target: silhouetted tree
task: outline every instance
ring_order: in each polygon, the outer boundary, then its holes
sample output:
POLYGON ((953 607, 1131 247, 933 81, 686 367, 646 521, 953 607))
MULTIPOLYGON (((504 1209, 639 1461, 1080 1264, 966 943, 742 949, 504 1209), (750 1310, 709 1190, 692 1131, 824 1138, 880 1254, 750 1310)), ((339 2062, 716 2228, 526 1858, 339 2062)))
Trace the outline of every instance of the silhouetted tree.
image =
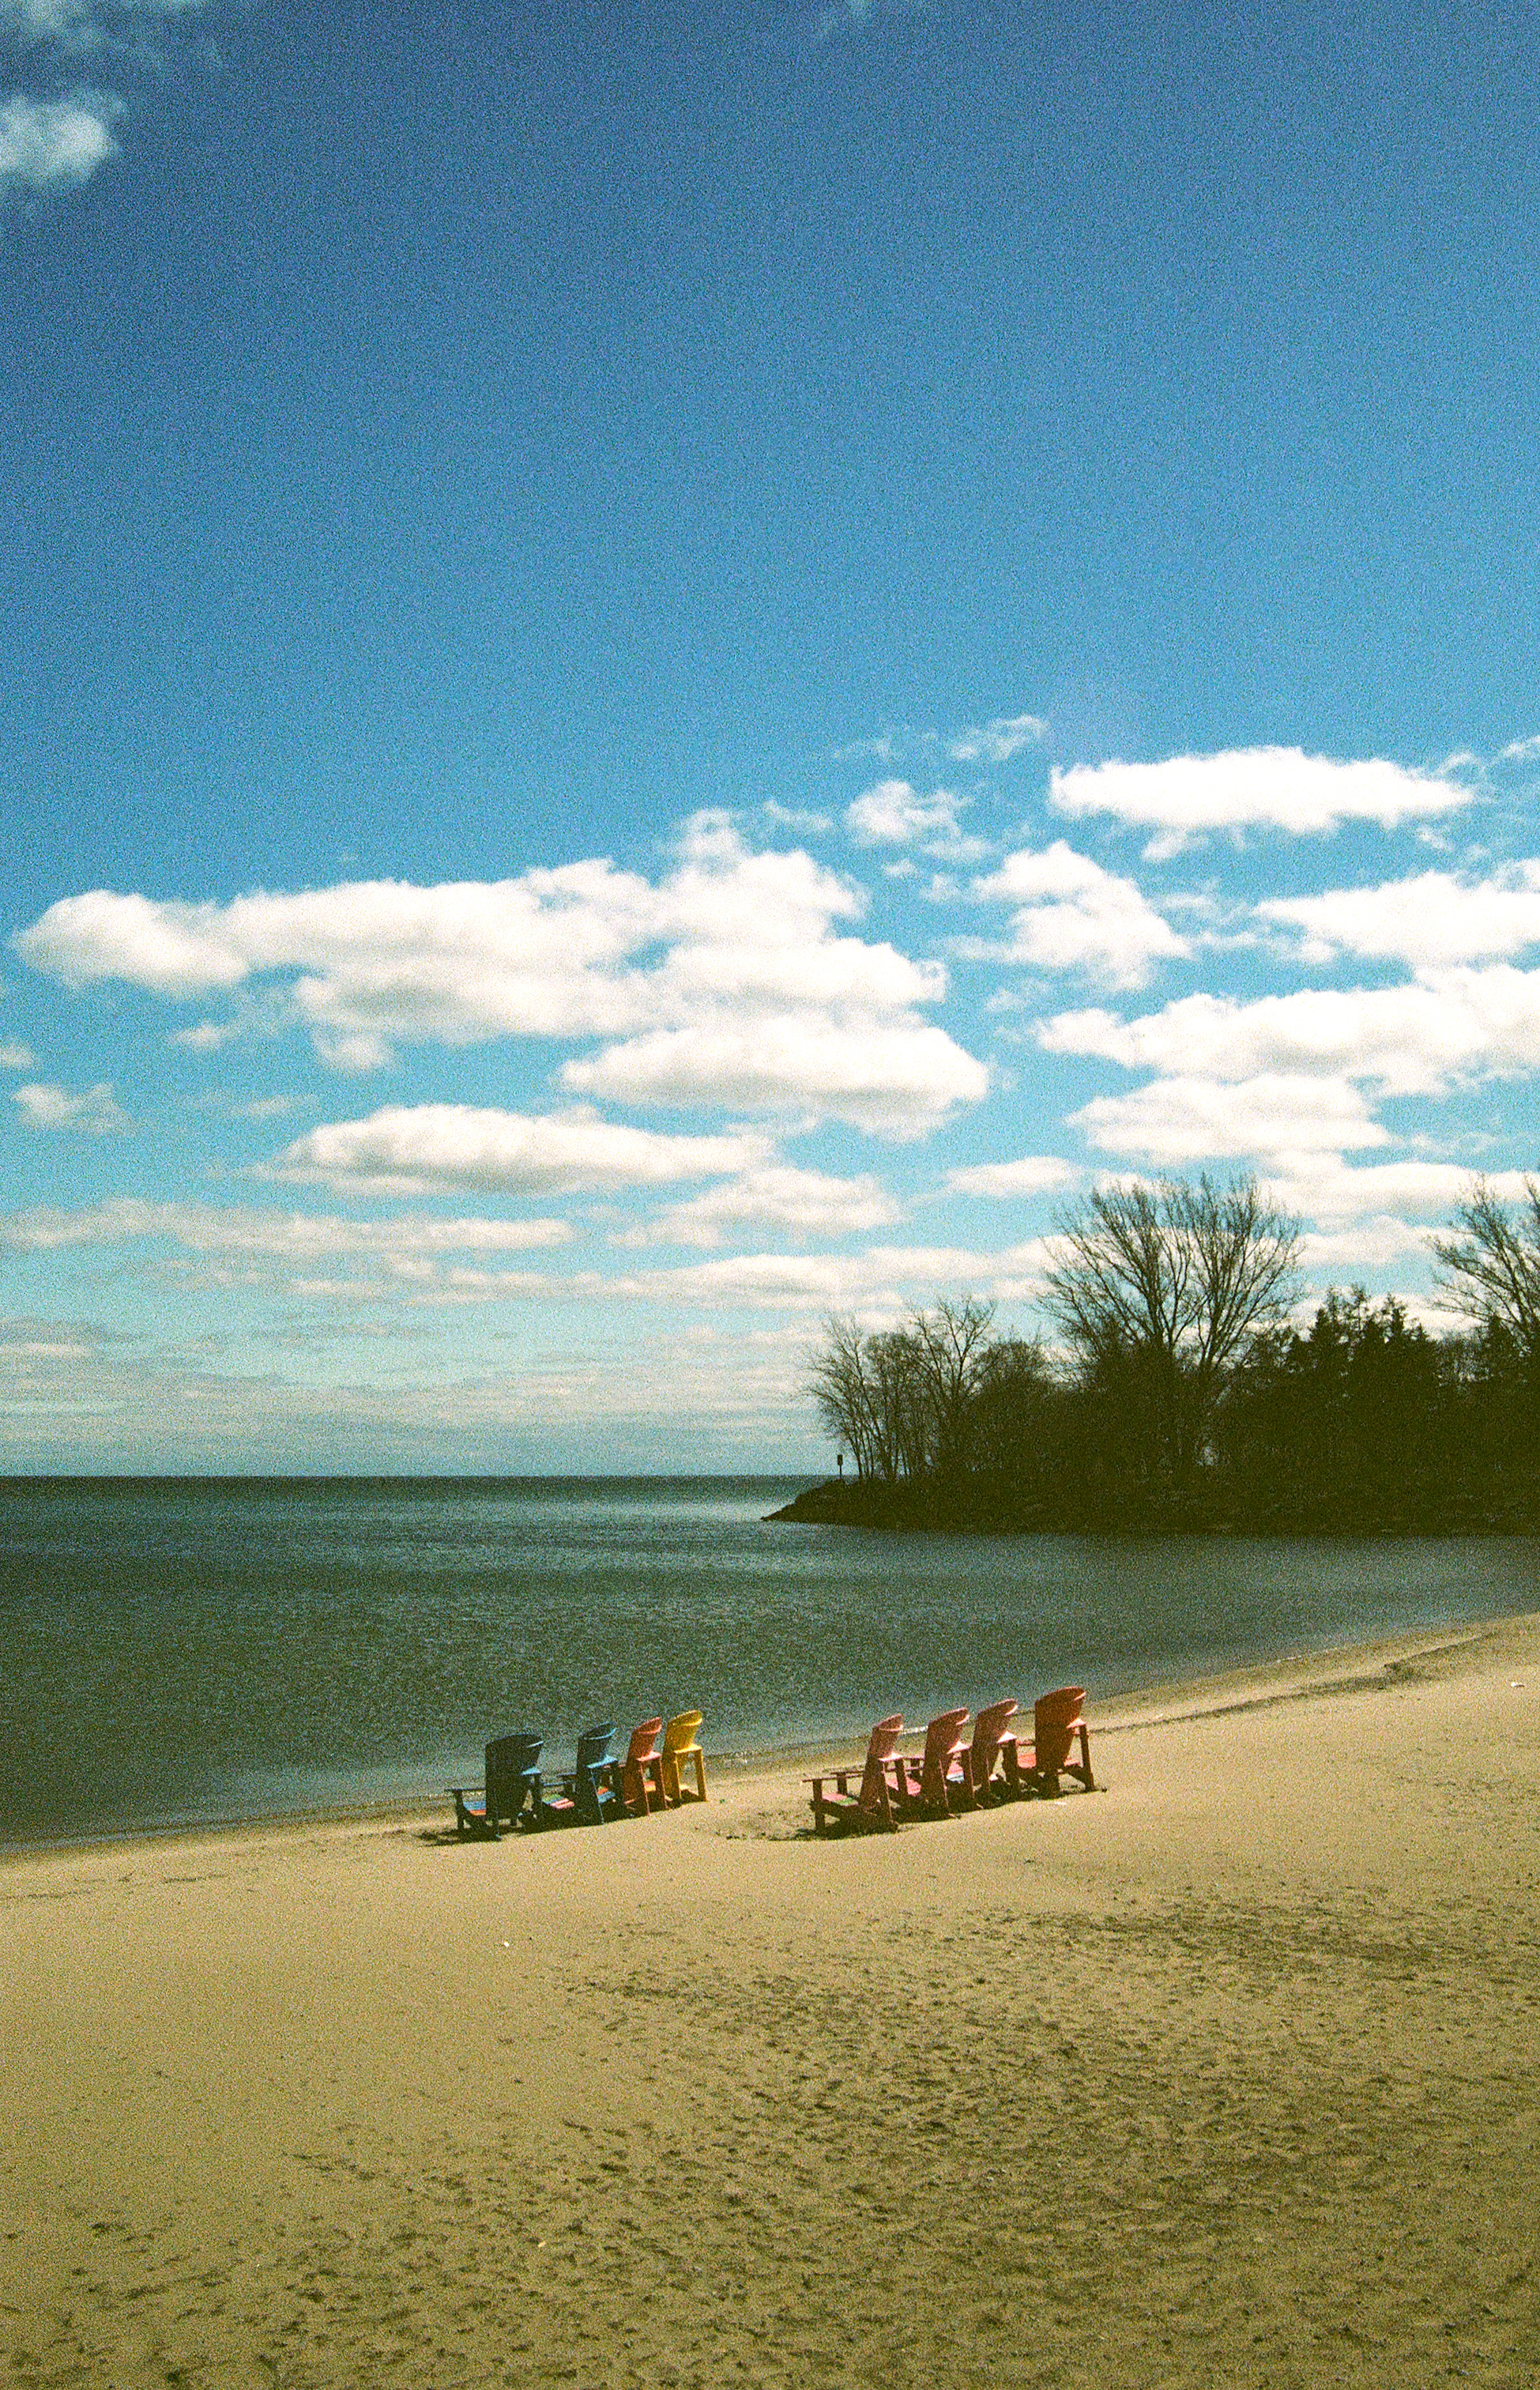
POLYGON ((1457 1309, 1482 1326, 1500 1325, 1526 1362, 1540 1365, 1540 1179, 1525 1176, 1526 1203, 1512 1212, 1494 1197, 1485 1179, 1478 1179, 1468 1201, 1456 1211, 1457 1234, 1433 1236, 1431 1245, 1441 1266, 1440 1281, 1457 1309))
POLYGON ((1263 1201, 1254 1178, 1238 1178, 1221 1189, 1205 1175, 1193 1186, 1176 1180, 1101 1188, 1059 1223, 1059 1255, 1045 1282, 1045 1304, 1068 1341, 1084 1388, 1119 1420, 1129 1438, 1123 1473, 1187 1493, 1208 1448, 1224 1374, 1251 1333, 1279 1314, 1294 1291, 1300 1232, 1296 1220, 1263 1201))

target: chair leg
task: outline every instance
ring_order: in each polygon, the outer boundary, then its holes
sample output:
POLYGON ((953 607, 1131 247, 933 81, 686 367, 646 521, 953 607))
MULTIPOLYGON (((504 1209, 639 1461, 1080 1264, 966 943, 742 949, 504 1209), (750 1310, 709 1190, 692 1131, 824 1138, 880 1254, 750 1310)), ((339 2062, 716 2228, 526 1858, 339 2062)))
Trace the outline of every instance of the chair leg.
POLYGON ((706 1776, 703 1751, 697 1749, 693 1754, 695 1769, 697 1777, 699 1800, 704 1804, 707 1799, 706 1776))

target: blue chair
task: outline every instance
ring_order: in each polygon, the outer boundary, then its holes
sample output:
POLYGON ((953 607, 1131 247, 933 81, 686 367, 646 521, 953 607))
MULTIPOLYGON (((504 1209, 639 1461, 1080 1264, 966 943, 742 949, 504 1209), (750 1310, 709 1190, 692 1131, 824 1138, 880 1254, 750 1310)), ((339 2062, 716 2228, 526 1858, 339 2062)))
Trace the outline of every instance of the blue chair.
POLYGON ((456 1804, 457 1835, 496 1839, 504 1819, 511 1829, 518 1826, 528 1809, 528 1825, 538 1825, 542 1809, 542 1780, 539 1765, 544 1738, 527 1733, 517 1733, 494 1740, 486 1745, 484 1795, 479 1803, 467 1788, 449 1788, 456 1804))
POLYGON ((616 1735, 614 1725, 603 1724, 588 1729, 578 1738, 574 1769, 560 1776, 561 1792, 543 1803, 542 1822, 601 1825, 610 1817, 622 1814, 622 1806, 615 1780, 616 1769, 613 1748, 616 1735))

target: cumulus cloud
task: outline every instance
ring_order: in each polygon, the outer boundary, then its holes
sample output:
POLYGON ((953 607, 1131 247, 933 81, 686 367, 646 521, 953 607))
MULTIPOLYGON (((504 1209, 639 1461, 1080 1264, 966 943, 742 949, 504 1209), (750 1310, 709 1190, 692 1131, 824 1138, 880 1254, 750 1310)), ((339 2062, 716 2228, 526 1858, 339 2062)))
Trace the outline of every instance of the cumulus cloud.
POLYGON ((751 1023, 655 1032, 611 1047, 594 1059, 569 1060, 560 1073, 562 1085, 578 1093, 636 1104, 677 1106, 717 1105, 734 1111, 841 1120, 869 1131, 902 1138, 920 1136, 988 1090, 985 1069, 936 1026, 789 1014, 751 1023))
POLYGON ((1473 790, 1450 777, 1413 770, 1385 759, 1343 760, 1308 755, 1296 748, 1267 747, 1136 764, 1115 761, 1053 771, 1049 799, 1057 809, 1074 817, 1103 814, 1152 834, 1145 851, 1151 859, 1166 859, 1206 834, 1273 829, 1297 836, 1326 836, 1349 820, 1368 821, 1387 829, 1444 815, 1470 803, 1473 790))
POLYGON ((1033 1196, 1068 1187, 1080 1176, 1073 1166, 1057 1155, 1024 1156, 1000 1163, 956 1167, 947 1173, 944 1183, 945 1191, 989 1199, 1007 1200, 1033 1196))
MULTIPOLYGON (((1396 1216, 1406 1236, 1425 1250, 1425 1233, 1406 1227, 1407 1220, 1435 1223, 1447 1219, 1470 1192, 1476 1174, 1472 1168, 1448 1162, 1417 1158, 1354 1166, 1329 1152, 1288 1156, 1287 1166, 1269 1171, 1269 1190, 1282 1205, 1328 1227, 1396 1216)), ((1526 1194, 1524 1174, 1516 1170, 1485 1173, 1487 1184, 1499 1201, 1522 1201, 1526 1194)))
POLYGON ((961 949, 1044 971, 1079 970, 1113 987, 1136 987, 1147 983, 1153 963, 1189 957, 1192 947, 1148 901, 1132 880, 1112 874, 1060 840, 1041 852, 1020 851, 1007 856, 997 872, 975 881, 970 892, 977 901, 1012 906, 1012 936, 1008 945, 961 949))
POLYGON ((35 1067, 35 1059, 30 1047, 20 1041, 6 1041, 0 1044, 0 1069, 12 1070, 30 1070, 35 1067))
POLYGON ((607 1122, 584 1109, 544 1117, 453 1104, 384 1108, 366 1119, 322 1124, 292 1142, 276 1160, 276 1176, 398 1194, 469 1190, 541 1199, 583 1193, 610 1193, 742 1170, 763 1160, 769 1150, 764 1139, 739 1132, 713 1137, 673 1137, 607 1122))
POLYGON ((1256 907, 1258 919, 1298 935, 1301 959, 1309 964, 1328 964, 1341 955, 1400 960, 1417 967, 1452 965, 1515 955, 1540 942, 1540 860, 1529 859, 1509 865, 1479 880, 1434 870, 1369 887, 1329 891, 1313 896, 1265 900, 1256 907))
POLYGON ((16 92, 0 102, 0 190, 8 185, 44 191, 81 186, 121 148, 110 127, 122 111, 122 104, 109 96, 83 91, 64 99, 45 100, 16 92))
POLYGON ((1163 1169, 1213 1159, 1295 1156, 1390 1143, 1389 1133, 1372 1116, 1362 1093, 1348 1081, 1268 1072, 1240 1082, 1184 1075, 1160 1079, 1123 1096, 1096 1099, 1070 1117, 1092 1145, 1103 1151, 1139 1158, 1163 1169))
MULTIPOLYGON (((458 1045, 506 1035, 624 1041, 570 1072, 571 1087, 635 1086, 646 1099, 819 1111, 905 1135, 983 1090, 982 1068, 919 1014, 945 992, 944 969, 841 931, 863 913, 864 895, 802 851, 751 853, 725 816, 707 814, 687 825, 673 867, 656 884, 602 859, 529 872, 512 880, 422 888, 397 882, 348 883, 297 894, 253 893, 220 906, 95 891, 60 900, 13 942, 26 962, 73 988, 115 978, 177 1000, 223 992, 244 1001, 253 978, 279 979, 287 1003, 327 1060, 353 1069, 379 1065, 398 1041, 435 1038, 458 1045), (895 1073, 886 1103, 879 1075, 886 1064, 895 1073)), ((214 1044, 219 1024, 197 1034, 214 1044)))
POLYGON ((842 1237, 892 1225, 901 1215, 900 1208, 875 1176, 841 1177, 778 1163, 766 1163, 666 1210, 617 1240, 623 1244, 673 1243, 712 1247, 751 1228, 778 1227, 799 1237, 842 1237))
POLYGON ((1382 989, 1306 990, 1244 1002, 1200 994, 1174 1002, 1156 1013, 1127 1021, 1101 1009, 1062 1013, 1038 1025, 1037 1039, 1049 1051, 1103 1056, 1128 1068, 1196 1073, 1238 1082, 1272 1070, 1366 1079, 1390 1095, 1442 1095, 1460 1078, 1527 1074, 1540 1068, 1540 972, 1495 966, 1421 972, 1414 982, 1382 989))
POLYGON ((934 856, 953 860, 965 859, 986 852, 984 843, 965 834, 958 816, 967 800, 943 788, 923 796, 908 780, 891 777, 875 784, 854 799, 846 810, 845 822, 853 837, 863 845, 913 847, 934 856))
POLYGON ((52 1083, 27 1083, 13 1089, 13 1099, 26 1123, 35 1129, 99 1136, 125 1133, 130 1124, 127 1115, 119 1104, 109 1083, 102 1082, 84 1091, 72 1091, 52 1083))

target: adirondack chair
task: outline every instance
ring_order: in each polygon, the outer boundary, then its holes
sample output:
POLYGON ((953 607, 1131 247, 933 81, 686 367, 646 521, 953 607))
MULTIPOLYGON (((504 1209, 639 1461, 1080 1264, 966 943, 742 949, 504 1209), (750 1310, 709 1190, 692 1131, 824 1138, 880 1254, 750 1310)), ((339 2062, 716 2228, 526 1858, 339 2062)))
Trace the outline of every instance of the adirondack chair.
POLYGON ((613 1752, 616 1728, 609 1723, 589 1728, 578 1738, 573 1771, 560 1776, 560 1792, 542 1802, 542 1823, 597 1825, 621 1813, 621 1796, 615 1783, 616 1767, 613 1752))
POLYGON ((539 1766, 544 1738, 527 1733, 518 1733, 494 1739, 485 1747, 484 1791, 479 1802, 468 1788, 449 1788, 456 1805, 457 1836, 496 1839, 503 1819, 515 1828, 528 1810, 528 1824, 538 1824, 542 1803, 542 1782, 539 1766))
POLYGON ((622 1799, 629 1815, 642 1818, 665 1805, 662 1757, 659 1747, 663 1722, 660 1715, 643 1722, 634 1729, 621 1770, 622 1799))
POLYGON ((699 1734, 703 1714, 699 1711, 680 1714, 670 1720, 664 1733, 661 1759, 664 1800, 669 1806, 679 1807, 686 1800, 705 1802, 707 1795, 704 1758, 699 1734), (699 1789, 687 1794, 681 1780, 681 1763, 692 1762, 699 1789))
POLYGON ((902 1716, 895 1715, 877 1723, 871 1732, 859 1786, 853 1796, 849 1790, 853 1769, 845 1769, 808 1780, 815 1834, 823 1835, 832 1831, 896 1831, 898 1821, 890 1776, 904 1766, 895 1750, 903 1730, 902 1716), (824 1788, 831 1781, 836 1789, 831 1795, 824 1788))
POLYGON ((949 1815, 955 1809, 978 1807, 973 1787, 970 1747, 964 1730, 970 1715, 965 1707, 940 1714, 929 1723, 923 1753, 905 1754, 900 1763, 905 1807, 928 1815, 949 1815))
POLYGON ((1084 1688, 1065 1686, 1038 1698, 1034 1704, 1033 1745, 1025 1746, 1015 1737, 1007 1738, 1005 1752, 1007 1786, 1018 1794, 1057 1796, 1060 1791, 1059 1775, 1068 1775, 1088 1792, 1097 1790, 1089 1756, 1088 1732, 1084 1717, 1084 1688), (1070 1756, 1078 1739, 1080 1753, 1078 1763, 1070 1756))
POLYGON ((995 1775, 996 1766, 1003 1766, 1009 1720, 1016 1715, 1020 1704, 1013 1697, 992 1703, 976 1714, 969 1754, 972 1791, 977 1803, 989 1806, 1007 1795, 1008 1788, 1003 1775, 995 1775))

